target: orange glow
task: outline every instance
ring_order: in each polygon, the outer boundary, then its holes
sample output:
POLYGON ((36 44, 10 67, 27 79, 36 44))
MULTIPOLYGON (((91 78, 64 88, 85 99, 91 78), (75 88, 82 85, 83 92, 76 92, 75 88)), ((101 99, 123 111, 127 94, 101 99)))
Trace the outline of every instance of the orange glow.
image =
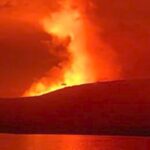
POLYGON ((84 19, 79 10, 72 7, 71 6, 69 1, 65 1, 67 2, 63 5, 65 6, 62 11, 55 13, 48 17, 43 20, 42 23, 45 31, 51 35, 53 35, 57 37, 61 40, 67 39, 70 40, 69 44, 67 49, 71 55, 71 59, 69 63, 71 64, 67 65, 63 65, 62 68, 61 76, 62 76, 60 80, 54 83, 49 80, 53 80, 51 76, 45 78, 45 77, 41 79, 37 82, 32 85, 30 89, 26 91, 25 95, 30 96, 41 95, 49 92, 52 91, 63 88, 67 86, 79 85, 81 84, 93 82, 96 80, 92 71, 91 64, 88 52, 87 51, 87 37, 86 32, 87 34, 86 25, 84 19), (51 83, 50 85, 47 83, 51 83))

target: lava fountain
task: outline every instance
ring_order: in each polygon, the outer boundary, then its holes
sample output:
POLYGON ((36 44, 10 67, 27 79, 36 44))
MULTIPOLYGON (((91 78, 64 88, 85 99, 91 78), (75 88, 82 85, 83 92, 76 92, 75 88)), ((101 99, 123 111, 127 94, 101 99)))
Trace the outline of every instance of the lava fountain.
POLYGON ((44 77, 35 83, 30 87, 30 89, 25 92, 25 96, 30 96, 41 95, 49 92, 52 91, 63 88, 67 86, 79 85, 81 84, 94 82, 96 80, 94 76, 91 65, 92 62, 88 53, 87 42, 88 42, 87 37, 87 32, 86 24, 84 18, 78 9, 70 4, 70 1, 65 1, 64 6, 59 12, 54 13, 50 16, 43 19, 42 24, 45 31, 46 32, 62 41, 68 41, 69 44, 67 44, 67 49, 70 54, 70 58, 68 64, 70 65, 62 64, 61 67, 61 71, 59 79, 57 82, 49 84, 52 79, 51 75, 47 77, 44 77))

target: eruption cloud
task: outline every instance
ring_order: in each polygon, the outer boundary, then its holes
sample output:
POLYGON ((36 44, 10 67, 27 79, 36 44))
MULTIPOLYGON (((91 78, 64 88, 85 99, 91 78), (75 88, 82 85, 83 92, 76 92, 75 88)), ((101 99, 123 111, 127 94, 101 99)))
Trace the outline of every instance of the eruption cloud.
POLYGON ((66 53, 62 53, 60 48, 59 52, 61 53, 56 52, 56 49, 49 49, 50 53, 53 52, 57 55, 62 55, 63 58, 66 58, 66 60, 49 70, 49 72, 43 77, 37 81, 33 83, 29 89, 25 92, 24 96, 31 96, 42 95, 49 92, 66 87, 67 86, 80 85, 80 84, 96 82, 102 80, 111 80, 117 78, 119 78, 120 74, 120 69, 112 69, 116 67, 116 63, 114 59, 115 57, 114 52, 110 50, 104 53, 104 49, 109 49, 96 34, 97 33, 97 29, 88 17, 88 14, 85 14, 82 10, 84 9, 81 4, 78 0, 78 4, 74 4, 72 0, 64 0, 62 3, 62 8, 57 12, 55 12, 50 15, 46 17, 41 21, 44 31, 53 37, 50 44, 57 45, 62 45, 59 47, 66 49, 66 53), (103 49, 103 52, 100 50, 103 49))

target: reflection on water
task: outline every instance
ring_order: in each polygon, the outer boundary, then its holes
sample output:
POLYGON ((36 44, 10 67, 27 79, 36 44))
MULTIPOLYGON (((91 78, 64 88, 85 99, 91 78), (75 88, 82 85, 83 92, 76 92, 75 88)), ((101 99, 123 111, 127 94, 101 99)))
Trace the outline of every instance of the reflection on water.
POLYGON ((4 134, 6 135, 0 135, 0 150, 149 150, 150 148, 150 138, 146 138, 142 137, 138 138, 139 137, 123 137, 101 136, 92 136, 72 135, 8 135, 4 134))

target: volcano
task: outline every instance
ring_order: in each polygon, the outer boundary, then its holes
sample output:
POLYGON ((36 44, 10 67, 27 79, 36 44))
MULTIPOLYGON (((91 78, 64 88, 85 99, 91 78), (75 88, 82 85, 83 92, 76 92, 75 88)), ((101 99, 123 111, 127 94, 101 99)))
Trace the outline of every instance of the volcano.
POLYGON ((76 134, 109 135, 129 135, 150 136, 150 79, 138 79, 136 80, 127 80, 107 82, 100 82, 89 84, 82 85, 78 86, 68 87, 42 96, 30 97, 19 98, 5 99, 0 99, 0 133, 33 134, 76 134))

